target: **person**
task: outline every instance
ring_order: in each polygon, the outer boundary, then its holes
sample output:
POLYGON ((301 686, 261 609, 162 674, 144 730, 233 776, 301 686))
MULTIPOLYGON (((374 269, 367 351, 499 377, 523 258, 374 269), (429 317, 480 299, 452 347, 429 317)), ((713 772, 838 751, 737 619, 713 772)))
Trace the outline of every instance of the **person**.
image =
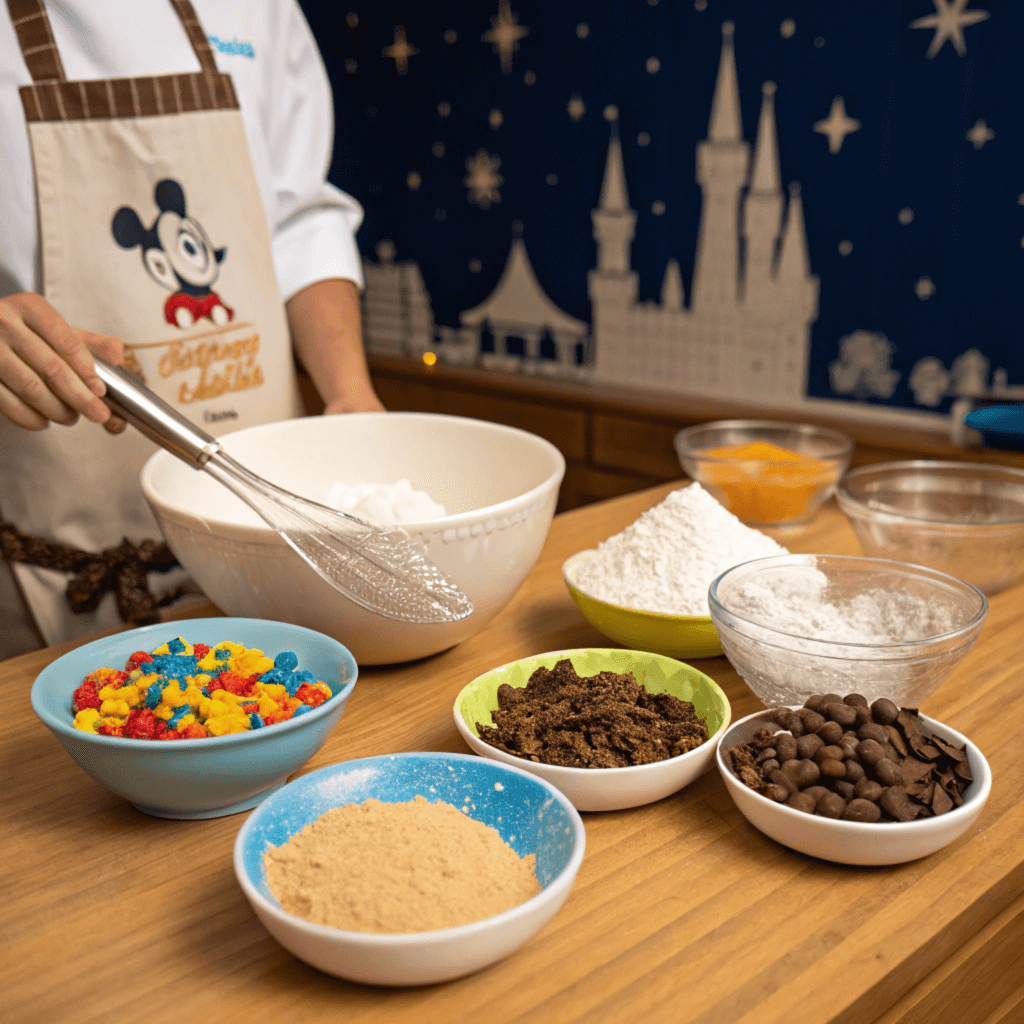
MULTIPOLYGON (((354 238, 363 213, 357 201, 325 182, 334 129, 329 86, 315 42, 295 0, 258 0, 232 5, 206 0, 37 0, 6 0, 9 18, 0 17, 0 226, 0 517, 18 530, 91 552, 160 535, 139 488, 138 473, 154 446, 108 413, 93 356, 124 364, 172 405, 213 435, 301 413, 294 357, 307 369, 329 413, 383 410, 368 375, 359 328, 360 261, 354 238)), ((15 563, 13 579, 0 580, 4 622, 26 627, 0 640, 0 657, 40 642, 52 643, 119 624, 111 594, 90 614, 74 616, 64 601, 67 573, 15 563)))

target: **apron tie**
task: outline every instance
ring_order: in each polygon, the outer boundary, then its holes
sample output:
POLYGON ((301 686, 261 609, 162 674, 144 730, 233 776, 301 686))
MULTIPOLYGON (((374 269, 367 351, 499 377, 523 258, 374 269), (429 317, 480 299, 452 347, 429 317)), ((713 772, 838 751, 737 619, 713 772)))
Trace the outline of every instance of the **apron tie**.
POLYGON ((125 623, 133 625, 149 624, 160 620, 156 609, 172 602, 189 589, 187 584, 157 599, 148 588, 147 573, 154 571, 165 572, 180 564, 163 541, 144 540, 138 546, 126 538, 117 546, 93 554, 69 545, 22 533, 12 524, 0 519, 0 554, 6 560, 74 574, 64 591, 68 605, 75 614, 94 611, 106 593, 114 591, 120 617, 125 623))

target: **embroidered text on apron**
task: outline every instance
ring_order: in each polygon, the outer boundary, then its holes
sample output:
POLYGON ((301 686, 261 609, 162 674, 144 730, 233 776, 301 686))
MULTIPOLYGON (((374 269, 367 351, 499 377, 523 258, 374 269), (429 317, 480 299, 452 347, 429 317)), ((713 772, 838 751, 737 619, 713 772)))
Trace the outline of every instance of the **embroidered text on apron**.
MULTIPOLYGON (((36 190, 44 296, 70 324, 123 339, 128 363, 153 391, 212 434, 297 415, 301 409, 286 320, 273 267, 268 227, 231 78, 217 70, 212 51, 189 0, 172 0, 201 67, 199 72, 128 79, 67 81, 42 0, 6 0, 33 84, 20 89, 29 132, 36 190)), ((92 422, 28 433, 0 419, 0 512, 20 529, 93 551, 159 534, 142 494, 137 475, 154 446, 131 428, 114 438, 92 422)), ((49 642, 118 624, 109 599, 94 614, 73 617, 62 600, 67 575, 21 565, 14 572, 44 637, 49 642)))

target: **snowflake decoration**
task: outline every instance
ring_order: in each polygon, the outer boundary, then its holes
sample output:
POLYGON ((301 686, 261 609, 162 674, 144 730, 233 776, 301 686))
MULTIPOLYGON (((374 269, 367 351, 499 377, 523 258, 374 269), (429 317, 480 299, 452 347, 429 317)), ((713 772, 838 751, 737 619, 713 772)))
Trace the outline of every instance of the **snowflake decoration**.
POLYGON ((501 199, 499 188, 505 180, 498 172, 502 160, 496 155, 488 154, 486 150, 480 149, 475 155, 466 160, 467 176, 463 179, 468 192, 468 201, 487 211, 492 204, 500 203, 501 199))

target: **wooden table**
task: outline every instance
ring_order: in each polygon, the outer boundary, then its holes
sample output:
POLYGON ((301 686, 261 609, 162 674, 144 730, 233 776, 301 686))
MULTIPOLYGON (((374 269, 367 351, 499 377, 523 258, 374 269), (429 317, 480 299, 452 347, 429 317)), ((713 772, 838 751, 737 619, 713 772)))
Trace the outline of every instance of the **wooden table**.
MULTIPOLYGON (((923 710, 973 738, 988 756, 995 774, 991 797, 978 823, 954 845, 920 862, 877 870, 836 866, 794 853, 761 836, 736 810, 714 768, 683 792, 651 806, 621 812, 585 815, 587 854, 567 903, 545 929, 510 958, 472 977, 430 988, 399 990, 359 987, 321 974, 291 957, 262 929, 234 880, 230 853, 242 816, 187 823, 149 818, 103 790, 76 766, 32 712, 27 697, 33 676, 71 644, 0 663, 2 790, 0 797, 0 1020, 14 1024, 81 1022, 408 1022, 553 1022, 590 1021, 785 1024, 1008 1024, 1024 1020, 1024 692, 1019 673, 1023 587, 992 598, 990 616, 976 647, 923 710)), ((559 577, 563 559, 623 528, 670 489, 663 486, 556 517, 538 564, 510 606, 481 633, 444 654, 405 667, 364 669, 337 731, 303 772, 346 759, 396 751, 465 749, 452 723, 452 702, 464 683, 493 666, 536 652, 609 643, 583 621, 559 577)), ((856 543, 838 509, 828 506, 810 526, 779 539, 796 551, 856 552, 856 543)), ((694 663, 726 689, 737 719, 761 707, 723 657, 694 663)))

